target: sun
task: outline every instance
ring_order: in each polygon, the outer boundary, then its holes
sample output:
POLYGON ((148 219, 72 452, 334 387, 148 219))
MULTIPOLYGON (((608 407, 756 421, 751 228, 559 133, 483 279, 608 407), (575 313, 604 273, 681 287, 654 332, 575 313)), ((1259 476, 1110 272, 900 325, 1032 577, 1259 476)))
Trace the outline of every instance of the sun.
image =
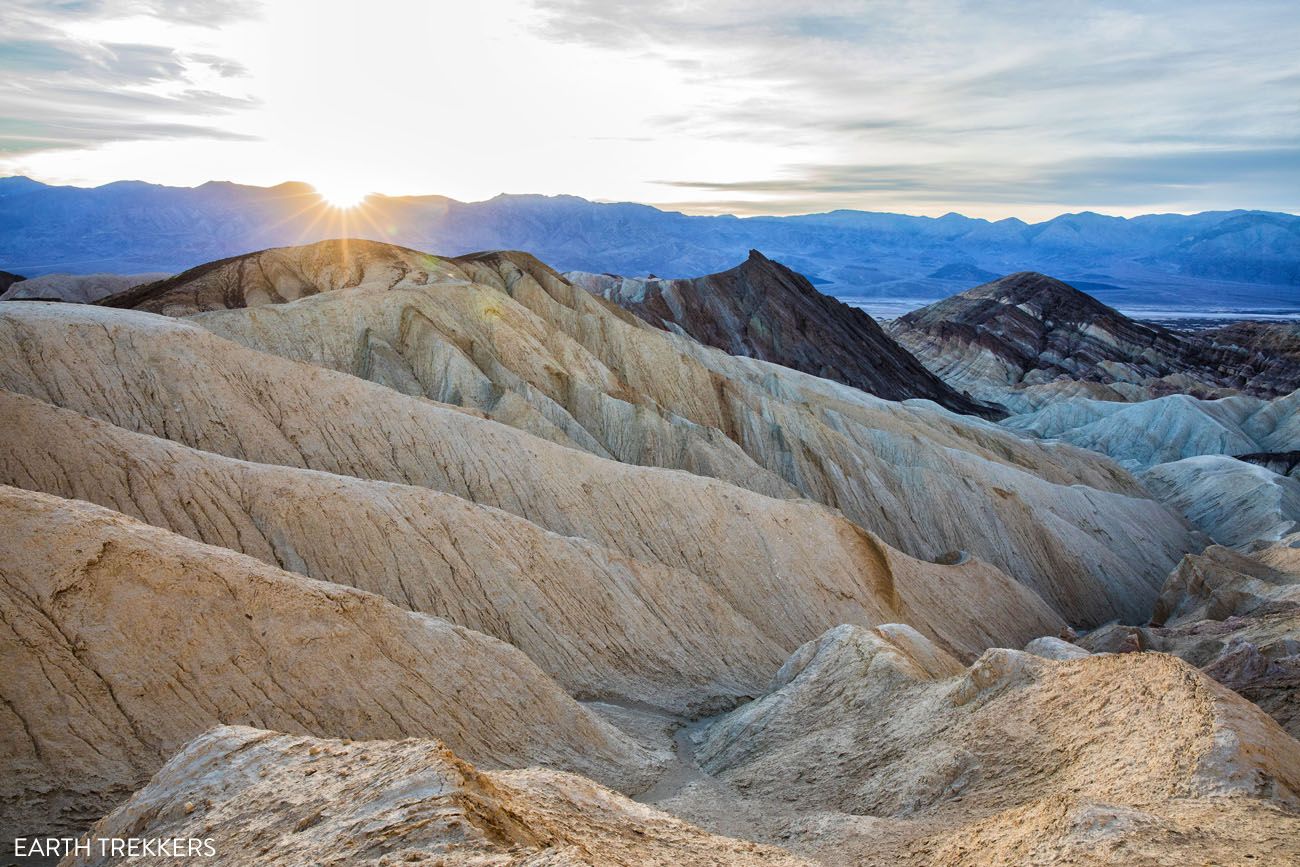
POLYGON ((313 185, 317 193, 332 207, 338 209, 348 209, 358 206, 372 192, 364 183, 345 179, 318 182, 313 185))

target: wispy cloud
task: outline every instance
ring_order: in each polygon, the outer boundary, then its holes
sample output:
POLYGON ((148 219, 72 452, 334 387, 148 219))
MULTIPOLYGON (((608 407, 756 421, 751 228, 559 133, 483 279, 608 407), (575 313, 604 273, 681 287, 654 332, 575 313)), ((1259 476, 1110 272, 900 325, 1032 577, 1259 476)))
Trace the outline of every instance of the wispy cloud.
POLYGON ((92 146, 109 142, 197 137, 229 140, 248 138, 205 119, 255 105, 255 97, 219 91, 204 85, 211 79, 237 79, 247 72, 239 61, 203 53, 186 54, 168 45, 100 40, 79 35, 96 22, 146 18, 174 25, 213 27, 252 13, 256 6, 242 2, 185 3, 162 0, 112 0, 42 3, 14 0, 0 12, 0 118, 0 152, 19 153, 92 146))
POLYGON ((707 97, 659 119, 667 130, 702 138, 785 143, 792 158, 763 178, 664 179, 673 188, 750 195, 748 211, 785 210, 789 202, 822 193, 825 206, 876 202, 875 193, 902 193, 905 201, 1213 205, 1212 198, 1295 209, 1300 203, 1300 169, 1287 145, 1300 138, 1300 18, 1292 2, 1089 3, 1048 13, 1036 3, 975 4, 955 2, 827 2, 810 13, 806 5, 762 0, 697 4, 539 0, 549 39, 617 45, 623 51, 693 59, 692 75, 707 97))

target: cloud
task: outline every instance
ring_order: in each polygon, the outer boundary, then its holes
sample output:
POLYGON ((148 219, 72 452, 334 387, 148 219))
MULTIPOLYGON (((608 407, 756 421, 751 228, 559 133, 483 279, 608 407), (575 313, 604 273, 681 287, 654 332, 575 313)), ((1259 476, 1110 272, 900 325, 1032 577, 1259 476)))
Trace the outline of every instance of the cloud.
POLYGON ((1217 195, 1242 195, 1264 206, 1274 199, 1279 178, 1300 178, 1300 145, 1259 148, 1186 150, 1123 156, 1070 158, 1024 171, 1012 166, 993 171, 970 165, 913 166, 904 164, 807 164, 790 166, 778 177, 739 181, 665 180, 658 182, 668 187, 727 194, 778 195, 780 199, 718 199, 700 203, 715 211, 727 209, 746 214, 771 207, 786 213, 831 206, 850 195, 906 197, 922 203, 971 202, 1022 204, 1049 204, 1069 201, 1124 208, 1159 204, 1180 198, 1210 199, 1217 195))
POLYGON ((239 62, 208 53, 188 53, 168 45, 98 40, 75 35, 91 23, 144 16, 177 26, 214 27, 253 13, 255 6, 244 2, 187 3, 164 0, 90 0, 44 3, 14 0, 0 15, 0 153, 30 153, 43 150, 88 147, 118 141, 192 138, 243 139, 248 137, 203 119, 252 107, 257 101, 246 94, 211 88, 209 80, 236 81, 248 72, 239 62))
POLYGON ((761 205, 784 209, 779 196, 843 207, 897 193, 901 202, 957 201, 1157 204, 1248 205, 1263 199, 1292 208, 1300 205, 1300 170, 1286 145, 1300 139, 1300 23, 1292 3, 1262 0, 1226 5, 1195 0, 1141 4, 1090 3, 1045 14, 1038 3, 826 2, 816 6, 761 0, 684 4, 632 0, 618 5, 591 0, 538 0, 547 38, 669 58, 692 58, 699 100, 656 120, 674 134, 706 140, 776 143, 788 149, 790 159, 759 178, 669 179, 673 189, 752 194, 761 205))
POLYGON ((255 0, 154 0, 51 0, 8 0, 7 5, 31 18, 34 12, 51 19, 118 19, 141 16, 174 23, 213 27, 232 21, 250 17, 257 11, 261 4, 255 0))

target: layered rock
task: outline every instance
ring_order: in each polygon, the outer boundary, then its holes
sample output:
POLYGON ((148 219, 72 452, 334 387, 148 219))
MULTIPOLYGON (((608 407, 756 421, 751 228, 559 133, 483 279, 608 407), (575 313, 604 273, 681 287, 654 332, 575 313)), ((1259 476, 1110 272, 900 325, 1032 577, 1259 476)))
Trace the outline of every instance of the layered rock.
POLYGON ((197 543, 87 503, 0 486, 0 656, 4 661, 0 739, 6 760, 0 787, 0 825, 23 836, 79 832, 138 788, 184 743, 217 723, 242 724, 331 737, 360 738, 437 737, 489 767, 518 767, 536 764, 578 770, 634 792, 647 786, 660 760, 581 707, 520 652, 502 642, 432 617, 403 611, 376 596, 287 573, 233 552, 197 543))
POLYGON ((632 312, 652 325, 682 333, 732 354, 753 357, 853 386, 886 399, 925 398, 955 411, 996 417, 1002 414, 951 389, 887 335, 871 316, 819 291, 803 276, 751 249, 747 261, 727 271, 696 278, 668 280, 573 272, 564 275, 567 280, 632 312))
POLYGON ((1153 651, 1175 654, 1262 707, 1293 735, 1300 736, 1300 534, 1246 553, 1215 545, 1198 555, 1189 555, 1169 577, 1154 612, 1152 625, 1142 627, 1111 625, 1084 636, 1077 643, 1090 651, 1114 653, 1153 651))
MULTIPOLYGON (((1105 863, 1180 864, 1207 858, 1215 863, 1282 863, 1299 856, 1300 752, 1297 743, 1257 708, 1172 657, 1156 654, 1093 656, 1059 662, 1012 650, 990 650, 965 672, 914 633, 836 629, 792 656, 768 695, 701 728, 693 737, 700 766, 781 823, 775 831, 793 847, 840 863, 869 858, 897 864, 1105 863)), ((689 818, 698 805, 690 787, 664 803, 689 818)))
POLYGON ((1300 535, 1293 535, 1279 542, 1248 553, 1239 552, 1220 546, 1211 546, 1200 554, 1188 555, 1170 575, 1163 588, 1152 617, 1152 623, 1193 622, 1208 619, 1220 620, 1300 606, 1300 535))
POLYGON ((110 307, 129 308, 174 315, 283 302, 323 292, 360 286, 382 285, 389 289, 428 283, 431 274, 445 276, 450 270, 434 256, 378 242, 350 239, 318 242, 304 247, 276 248, 207 263, 168 278, 137 285, 98 300, 99 304, 110 307))
MULTIPOLYGON (((1142 621, 1160 583, 1181 554, 1199 547, 1180 518, 1150 500, 1143 487, 1108 461, 1074 449, 1039 445, 974 419, 959 417, 920 402, 901 404, 754 359, 731 356, 681 336, 665 333, 586 293, 523 254, 483 254, 421 271, 414 253, 380 245, 359 272, 381 275, 369 282, 287 303, 205 313, 194 318, 205 327, 250 346, 371 379, 408 394, 453 402, 556 442, 628 463, 685 469, 777 497, 803 496, 821 501, 914 557, 934 561, 960 549, 997 566, 1037 591, 1067 620, 1096 624, 1118 616, 1142 621)), ((265 273, 233 262, 207 273, 212 280, 265 273)), ((194 310, 193 298, 175 285, 167 303, 194 310)), ((316 261, 314 248, 296 248, 303 262, 316 261)), ((251 292, 269 292, 260 275, 251 292)))
POLYGON ((1235 333, 1208 339, 1172 332, 1158 326, 1137 322, 1063 282, 1035 272, 1019 272, 982 285, 902 316, 891 324, 890 333, 947 383, 982 399, 1000 400, 1020 412, 1027 408, 1018 392, 1059 378, 1119 386, 1116 394, 1143 399, 1179 391, 1213 398, 1223 389, 1239 390, 1267 398, 1288 394, 1300 387, 1300 360, 1279 355, 1251 339, 1234 342, 1235 333))
POLYGON ((1262 466, 1220 455, 1205 455, 1157 465, 1141 474, 1142 481, 1158 498, 1182 512, 1199 528, 1221 545, 1244 547, 1259 541, 1277 541, 1300 528, 1300 480, 1280 475, 1262 466))
POLYGON ((1045 438, 1061 440, 1111 456, 1125 466, 1137 469, 1200 455, 1232 455, 1262 452, 1284 452, 1300 448, 1300 390, 1287 396, 1268 401, 1242 395, 1213 400, 1200 400, 1187 395, 1175 395, 1131 404, 1080 398, 1064 399, 1004 421, 1004 426, 1045 438))
POLYGON ((1278 358, 1283 362, 1300 363, 1300 321, 1274 321, 1242 320, 1217 328, 1201 332, 1200 337, 1215 344, 1235 345, 1259 352, 1267 357, 1278 358))
MULTIPOLYGON (((220 865, 372 865, 427 861, 447 865, 515 864, 580 865, 777 865, 781 867, 810 864, 777 848, 717 836, 625 798, 582 777, 537 768, 483 772, 435 741, 410 740, 357 743, 278 734, 251 728, 217 728, 195 739, 162 768, 144 789, 93 828, 92 837, 209 840, 214 854, 204 861, 220 865)), ((69 867, 116 864, 126 859, 93 857, 70 858, 69 867)), ((171 857, 131 858, 131 864, 172 864, 171 857)))
POLYGON ((1038 597, 997 570, 974 560, 948 566, 915 561, 875 540, 828 510, 736 492, 727 502, 708 485, 675 474, 643 472, 646 505, 657 492, 656 513, 673 497, 704 502, 715 513, 726 510, 751 523, 750 533, 728 532, 709 543, 741 567, 723 575, 663 564, 648 553, 633 558, 616 549, 547 530, 518 516, 430 489, 237 460, 116 427, 0 389, 0 414, 11 422, 0 451, 0 482, 97 503, 200 541, 246 553, 274 566, 383 595, 398 606, 434 615, 514 644, 570 691, 580 697, 620 700, 682 713, 727 706, 758 693, 787 654, 805 638, 844 620, 868 625, 901 618, 967 659, 991 645, 1016 643, 1063 625, 1038 597), (815 543, 803 551, 817 560, 758 582, 742 574, 765 557, 759 551, 791 546, 790 532, 815 543))

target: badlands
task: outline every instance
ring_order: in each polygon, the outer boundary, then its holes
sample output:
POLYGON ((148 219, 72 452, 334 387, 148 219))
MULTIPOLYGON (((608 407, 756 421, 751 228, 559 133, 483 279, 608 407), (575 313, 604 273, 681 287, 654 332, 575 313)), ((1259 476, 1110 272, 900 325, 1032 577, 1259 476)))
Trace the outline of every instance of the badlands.
MULTIPOLYGON (((1263 326, 1195 337, 1138 324, 1050 277, 1016 274, 882 327, 758 252, 732 271, 681 282, 556 272, 525 252, 488 252, 450 259, 371 241, 343 240, 252 253, 130 286, 92 304, 14 298, 0 303, 0 615, 3 837, 210 838, 216 864, 678 865, 683 864, 1295 864, 1300 854, 1300 491, 1268 463, 1300 449, 1300 367, 1286 333, 1263 326)), ((98 852, 68 856, 66 865, 126 863, 98 852)))

